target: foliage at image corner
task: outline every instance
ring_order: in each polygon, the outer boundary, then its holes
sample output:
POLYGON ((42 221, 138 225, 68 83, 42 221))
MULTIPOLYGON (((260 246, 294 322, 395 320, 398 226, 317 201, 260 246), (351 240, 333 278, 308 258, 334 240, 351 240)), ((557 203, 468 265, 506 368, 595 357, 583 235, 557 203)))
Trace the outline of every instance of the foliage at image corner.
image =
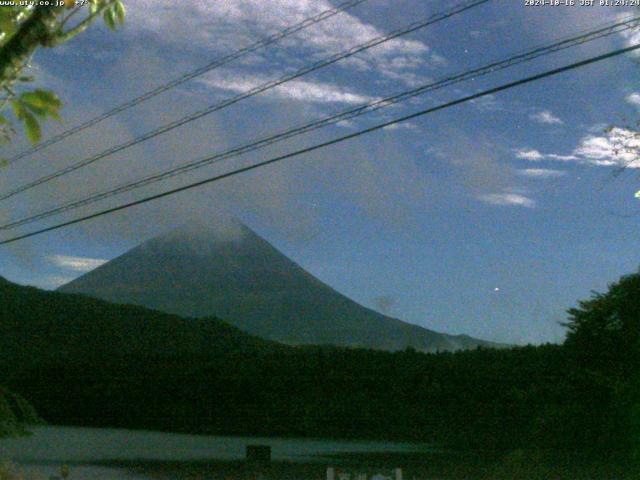
MULTIPOLYGON (((53 48, 67 42, 86 30, 97 19, 102 17, 107 27, 114 30, 125 21, 125 8, 122 0, 67 0, 62 6, 1 6, 0 11, 0 143, 9 143, 16 132, 16 124, 21 126, 32 145, 38 143, 42 137, 42 122, 49 119, 61 121, 60 112, 63 103, 54 92, 40 88, 29 88, 35 77, 24 73, 31 67, 31 59, 39 48, 53 48)), ((23 398, 0 387, 0 437, 26 434, 25 425, 34 424, 40 421, 35 411, 23 398)), ((0 166, 7 162, 0 159, 0 166)))
POLYGON ((551 435, 541 435, 545 442, 554 437, 557 442, 578 443, 586 450, 616 451, 637 456, 640 451, 640 271, 623 277, 609 285, 606 293, 593 292, 591 298, 578 302, 578 306, 568 310, 568 321, 563 325, 569 330, 563 347, 566 351, 566 367, 570 375, 569 394, 563 405, 554 412, 555 426, 546 425, 551 435))
POLYGON ((22 397, 14 393, 3 387, 0 387, 0 438, 8 437, 29 435, 28 427, 41 424, 43 421, 39 416, 33 407, 22 397))
POLYGON ((65 5, 57 6, 3 6, 0 11, 0 142, 8 143, 16 133, 16 124, 21 125, 27 137, 32 144, 38 143, 42 138, 41 123, 48 119, 61 121, 60 112, 63 103, 53 91, 37 88, 29 88, 29 84, 34 81, 34 77, 23 73, 30 68, 30 60, 38 48, 51 48, 64 44, 86 30, 95 20, 101 17, 108 28, 114 30, 125 21, 125 8, 122 0, 66 0, 65 5), (12 115, 6 110, 10 105, 12 115))

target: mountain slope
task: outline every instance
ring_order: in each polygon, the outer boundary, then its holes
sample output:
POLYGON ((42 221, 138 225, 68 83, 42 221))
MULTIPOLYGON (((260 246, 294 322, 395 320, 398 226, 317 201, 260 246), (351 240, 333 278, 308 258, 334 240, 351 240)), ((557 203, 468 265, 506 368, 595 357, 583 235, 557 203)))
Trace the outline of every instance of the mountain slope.
POLYGON ((249 335, 215 318, 188 319, 131 305, 112 305, 103 301, 83 296, 44 291, 36 288, 20 286, 0 278, 0 362, 7 361, 14 363, 46 363, 52 361, 68 360, 72 362, 95 359, 99 360, 129 357, 159 358, 190 357, 206 358, 233 352, 249 352, 277 347, 272 343, 249 335))
POLYGON ((234 232, 226 233, 205 229, 181 229, 151 240, 60 288, 61 292, 82 293, 116 303, 139 305, 184 316, 197 317, 214 315, 254 335, 290 344, 329 344, 390 350, 397 350, 411 347, 421 351, 455 350, 493 344, 462 335, 457 336, 442 334, 386 316, 357 304, 311 275, 246 226, 237 224, 234 232))

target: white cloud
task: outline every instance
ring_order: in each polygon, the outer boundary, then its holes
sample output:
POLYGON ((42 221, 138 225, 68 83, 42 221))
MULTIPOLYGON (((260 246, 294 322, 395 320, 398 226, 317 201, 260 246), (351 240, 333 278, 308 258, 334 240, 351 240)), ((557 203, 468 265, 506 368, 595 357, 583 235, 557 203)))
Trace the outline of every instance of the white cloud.
MULTIPOLYGON (((199 48, 208 51, 228 53, 334 7, 328 0, 251 0, 192 2, 187 9, 180 2, 152 0, 131 0, 128 4, 128 24, 148 34, 156 35, 159 41, 192 49, 199 48)), ((345 11, 298 32, 280 43, 278 51, 282 52, 282 47, 292 47, 309 50, 309 56, 314 58, 335 53, 384 35, 383 31, 361 20, 350 11, 345 11)), ((422 41, 396 38, 360 54, 339 65, 367 69, 377 69, 382 75, 407 73, 428 64, 439 65, 444 59, 436 55, 422 41)), ((290 53, 289 59, 299 59, 301 55, 290 53)))
POLYGON ((563 124, 564 122, 558 117, 554 115, 550 110, 544 110, 531 115, 530 114, 530 119, 539 123, 547 124, 551 125, 558 124, 563 124))
POLYGON ((640 107, 640 93, 638 92, 633 92, 626 97, 626 101, 631 104, 637 107, 640 107))
POLYGON ((623 128, 616 127, 611 129, 603 135, 598 136, 594 135, 589 135, 583 138, 578 146, 573 153, 583 161, 592 165, 607 166, 627 166, 633 168, 640 168, 640 164, 637 162, 640 151, 640 133, 623 128))
POLYGON ((505 192, 503 193, 496 193, 486 194, 478 196, 478 199, 489 204, 500 206, 520 206, 528 208, 534 208, 536 204, 535 201, 523 195, 516 193, 505 192))
POLYGON ((403 129, 415 131, 419 130, 419 128, 416 124, 409 122, 403 122, 401 123, 396 123, 383 127, 383 130, 396 130, 403 129))
POLYGON ((521 149, 516 151, 516 158, 533 161, 549 160, 553 161, 572 162, 598 166, 610 166, 632 168, 640 168, 640 133, 635 131, 619 127, 614 127, 599 135, 591 134, 584 136, 570 155, 552 154, 544 154, 536 150, 521 149))
POLYGON ((549 169, 542 169, 532 168, 530 169, 521 169, 517 170, 517 174, 522 176, 541 179, 554 178, 560 177, 565 175, 566 173, 565 171, 549 169))
POLYGON ((516 158, 532 161, 538 161, 544 159, 545 156, 537 150, 533 149, 520 149, 516 151, 516 158))
POLYGON ((503 106, 501 102, 493 95, 485 95, 471 101, 470 103, 474 105, 478 110, 486 112, 494 112, 503 110, 503 106))
POLYGON ((61 268, 67 269, 80 272, 86 272, 94 269, 102 265, 108 260, 92 258, 58 255, 52 255, 48 257, 50 262, 61 268))
MULTIPOLYGON (((359 104, 373 101, 377 98, 353 92, 328 83, 306 81, 302 80, 293 80, 266 91, 265 95, 282 99, 320 103, 332 103, 359 104)), ((239 93, 243 93, 269 81, 266 77, 255 75, 236 76, 216 72, 198 81, 214 88, 239 93)))
POLYGON ((337 121, 336 126, 352 130, 355 130, 357 127, 356 123, 350 120, 342 120, 338 122, 337 121))
POLYGON ((578 161, 581 159, 575 155, 566 155, 552 154, 548 154, 544 157, 551 160, 562 161, 578 161))
POLYGON ((399 81, 405 83, 409 87, 416 87, 427 83, 431 80, 427 77, 411 71, 404 71, 398 72, 393 70, 393 69, 382 66, 381 68, 381 72, 389 81, 394 82, 399 81))
MULTIPOLYGON (((625 46, 630 47, 640 43, 640 30, 638 27, 620 32, 621 36, 625 39, 625 46)), ((629 20, 629 17, 628 13, 622 13, 617 16, 617 20, 620 21, 629 20)), ((630 53, 634 56, 640 56, 640 51, 636 50, 630 53)))

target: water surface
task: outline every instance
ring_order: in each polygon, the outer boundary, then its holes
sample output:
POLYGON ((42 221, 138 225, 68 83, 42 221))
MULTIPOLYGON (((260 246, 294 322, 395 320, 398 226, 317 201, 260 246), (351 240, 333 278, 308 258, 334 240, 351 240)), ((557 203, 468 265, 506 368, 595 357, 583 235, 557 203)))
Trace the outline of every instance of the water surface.
POLYGON ((189 435, 144 431, 113 429, 98 429, 67 427, 38 427, 33 430, 33 436, 0 440, 0 458, 9 459, 20 465, 27 473, 36 472, 45 478, 56 473, 60 463, 83 464, 73 468, 74 479, 94 478, 137 479, 145 477, 135 476, 122 469, 107 468, 98 464, 105 462, 133 460, 156 461, 199 461, 212 460, 227 461, 244 459, 246 444, 266 444, 271 446, 273 459, 277 461, 304 462, 354 453, 410 453, 427 449, 427 445, 369 441, 348 441, 313 439, 189 435))

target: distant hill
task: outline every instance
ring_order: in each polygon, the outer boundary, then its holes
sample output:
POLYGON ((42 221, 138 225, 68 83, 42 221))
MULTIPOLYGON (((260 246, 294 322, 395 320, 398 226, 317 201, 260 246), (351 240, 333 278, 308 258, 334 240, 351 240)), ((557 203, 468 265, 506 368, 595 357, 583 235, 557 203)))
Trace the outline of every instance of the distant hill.
POLYGON ((27 364, 66 360, 73 362, 112 359, 123 357, 165 358, 183 357, 206 358, 225 354, 229 352, 253 352, 258 350, 275 348, 276 344, 251 336, 216 318, 188 319, 136 306, 113 305, 103 301, 83 296, 44 291, 36 288, 16 285, 0 277, 0 362, 27 364))
POLYGON ((246 226, 235 223, 217 229, 205 228, 180 229, 151 240, 60 288, 60 292, 81 293, 116 303, 139 305, 188 317, 216 316, 253 335, 289 344, 327 344, 388 350, 400 350, 409 347, 425 352, 448 351, 498 345, 464 335, 449 335, 433 331, 389 317, 362 306, 326 285, 288 258, 246 226))

